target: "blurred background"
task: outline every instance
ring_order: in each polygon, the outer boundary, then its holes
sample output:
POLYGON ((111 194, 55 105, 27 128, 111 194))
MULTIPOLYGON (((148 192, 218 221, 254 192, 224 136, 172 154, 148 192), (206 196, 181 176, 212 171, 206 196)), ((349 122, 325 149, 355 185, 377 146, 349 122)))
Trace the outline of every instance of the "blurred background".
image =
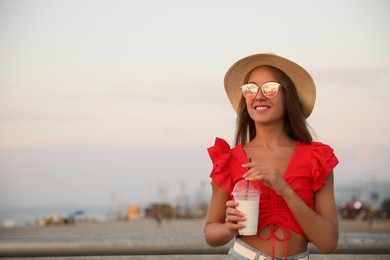
POLYGON ((285 1, 221 1, 188 1, 170 0, 164 1, 52 0, 0 0, 0 218, 2 226, 33 224, 54 213, 71 219, 84 214, 96 220, 158 216, 157 212, 183 217, 204 217, 211 191, 209 174, 212 166, 206 148, 212 146, 216 135, 232 143, 234 134, 235 114, 224 93, 223 78, 228 68, 238 59, 258 52, 272 52, 297 62, 312 74, 317 88, 316 106, 308 121, 316 134, 316 139, 331 145, 340 161, 335 171, 336 199, 344 218, 364 217, 373 210, 377 217, 385 217, 384 206, 389 207, 390 161, 389 117, 390 73, 390 2, 385 0, 311 1, 307 0, 285 1))

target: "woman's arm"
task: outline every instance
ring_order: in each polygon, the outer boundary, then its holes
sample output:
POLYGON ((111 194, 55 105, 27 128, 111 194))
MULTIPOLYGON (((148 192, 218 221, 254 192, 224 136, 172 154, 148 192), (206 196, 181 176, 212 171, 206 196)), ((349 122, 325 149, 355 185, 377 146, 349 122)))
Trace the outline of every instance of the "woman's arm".
POLYGON ((230 241, 234 237, 238 234, 238 229, 243 227, 243 225, 237 224, 237 221, 245 219, 239 211, 234 208, 238 204, 234 201, 230 201, 230 197, 229 193, 224 190, 220 188, 212 181, 212 195, 204 228, 205 239, 207 243, 211 246, 219 246, 224 245, 230 241))
POLYGON ((316 192, 315 197, 315 208, 313 212, 291 188, 286 191, 282 195, 289 207, 301 228, 310 241, 323 253, 328 253, 332 251, 337 247, 338 241, 338 221, 337 210, 334 195, 334 181, 333 170, 326 179, 324 188, 316 192))

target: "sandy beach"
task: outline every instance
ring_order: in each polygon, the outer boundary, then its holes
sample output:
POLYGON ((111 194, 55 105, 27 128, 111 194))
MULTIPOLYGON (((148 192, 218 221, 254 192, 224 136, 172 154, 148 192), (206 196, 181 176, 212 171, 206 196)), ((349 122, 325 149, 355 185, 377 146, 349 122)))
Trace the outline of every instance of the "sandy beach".
MULTIPOLYGON (((184 219, 168 220, 163 220, 159 227, 154 219, 139 219, 141 220, 125 221, 103 222, 92 224, 82 223, 71 225, 40 227, 32 226, 20 227, 5 229, 0 229, 0 238, 13 237, 37 237, 35 238, 46 237, 87 236, 112 236, 135 235, 184 235, 188 234, 195 235, 202 235, 204 220, 200 219, 188 220, 184 219)), ((390 234, 390 219, 379 219, 373 221, 372 227, 369 226, 367 221, 355 220, 340 220, 339 225, 340 233, 384 233, 390 234)))
MULTIPOLYGON (((57 237, 99 237, 132 236, 137 235, 144 236, 169 235, 202 235, 204 219, 190 220, 163 220, 160 227, 154 219, 140 219, 142 220, 110 222, 104 222, 92 224, 85 223, 63 226, 35 227, 21 227, 6 229, 0 229, 0 242, 5 239, 14 238, 24 238, 35 239, 57 237)), ((366 221, 352 220, 340 220, 340 233, 367 233, 390 234, 390 220, 375 220, 370 228, 366 221)), ((224 259, 221 255, 203 255, 199 256, 148 256, 126 257, 118 256, 113 259, 142 259, 146 260, 165 259, 207 259, 211 260, 224 259)), ((310 259, 320 260, 327 259, 353 259, 341 255, 331 255, 327 256, 317 255, 312 255, 310 259)), ((72 257, 72 259, 103 259, 100 257, 72 257)), ((371 256, 369 259, 388 259, 387 256, 371 256)), ((368 259, 354 256, 354 259, 368 259)), ((18 258, 22 260, 28 258, 18 258)))

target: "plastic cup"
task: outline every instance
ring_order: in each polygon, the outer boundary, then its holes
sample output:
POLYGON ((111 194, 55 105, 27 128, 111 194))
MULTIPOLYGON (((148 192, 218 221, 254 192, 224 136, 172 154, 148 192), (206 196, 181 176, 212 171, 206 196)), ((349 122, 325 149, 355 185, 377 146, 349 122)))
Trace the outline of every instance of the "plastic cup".
POLYGON ((256 183, 243 180, 240 180, 235 186, 232 193, 234 200, 238 202, 236 209, 240 211, 245 214, 245 220, 237 222, 240 224, 242 223, 246 226, 240 229, 239 230, 239 235, 248 236, 257 234, 258 224, 259 209, 260 195, 260 191, 256 183))

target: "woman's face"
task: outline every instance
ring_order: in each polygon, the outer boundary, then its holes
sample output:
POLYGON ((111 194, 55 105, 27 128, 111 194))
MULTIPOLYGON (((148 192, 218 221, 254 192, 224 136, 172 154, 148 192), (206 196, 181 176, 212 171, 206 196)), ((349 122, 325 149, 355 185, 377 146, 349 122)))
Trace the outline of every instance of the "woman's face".
POLYGON ((274 82, 278 82, 272 71, 268 68, 264 67, 260 67, 253 70, 250 74, 248 79, 248 83, 253 83, 259 86, 259 90, 255 98, 251 99, 246 99, 246 103, 248 112, 250 116, 254 121, 256 123, 267 124, 271 124, 280 121, 284 122, 285 109, 285 101, 283 87, 280 85, 278 94, 274 97, 269 99, 264 96, 261 90, 261 86, 266 83, 271 81, 274 82))

